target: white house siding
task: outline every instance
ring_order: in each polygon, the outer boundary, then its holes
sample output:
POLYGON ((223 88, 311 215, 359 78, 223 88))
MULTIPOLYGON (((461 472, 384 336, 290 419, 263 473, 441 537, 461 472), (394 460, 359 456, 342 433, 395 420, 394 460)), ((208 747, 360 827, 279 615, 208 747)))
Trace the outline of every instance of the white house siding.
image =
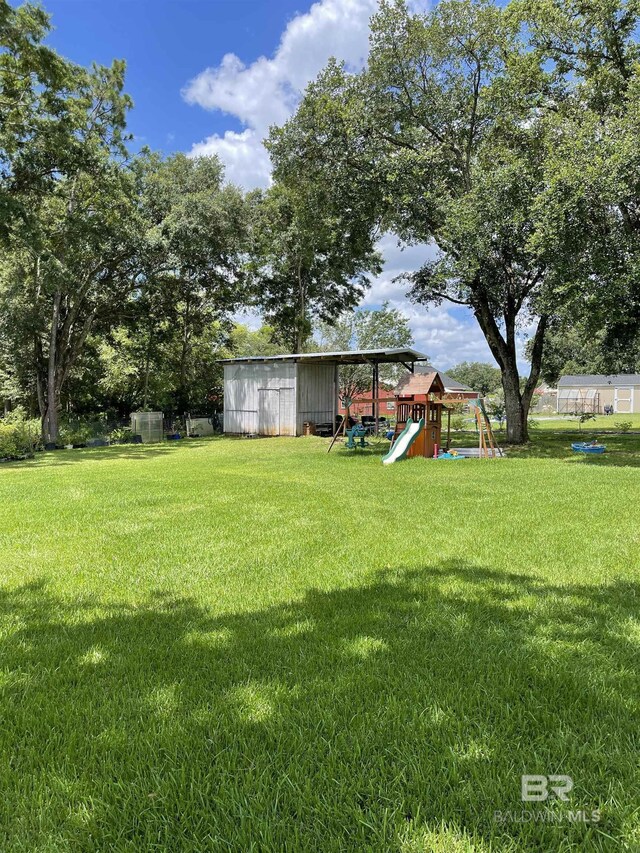
POLYGON ((292 363, 254 363, 224 364, 224 433, 239 434, 295 435, 296 423, 295 408, 297 364, 292 363))
POLYGON ((296 434, 301 435, 304 422, 308 421, 314 423, 333 422, 336 413, 337 399, 336 366, 330 363, 299 363, 298 368, 298 380, 296 434))

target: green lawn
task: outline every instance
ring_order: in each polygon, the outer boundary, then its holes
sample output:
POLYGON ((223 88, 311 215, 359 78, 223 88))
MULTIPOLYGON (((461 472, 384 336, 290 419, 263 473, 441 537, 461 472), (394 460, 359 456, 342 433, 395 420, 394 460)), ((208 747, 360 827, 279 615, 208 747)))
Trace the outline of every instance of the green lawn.
POLYGON ((535 415, 530 419, 541 429, 556 431, 561 430, 580 431, 586 434, 615 432, 619 431, 618 424, 630 423, 632 431, 640 431, 640 414, 615 414, 610 416, 598 415, 592 420, 586 422, 580 426, 578 417, 567 415, 535 415))
MULTIPOLYGON (((594 465, 600 467, 640 467, 640 433, 621 434, 594 430, 582 430, 566 428, 558 431, 547 429, 530 431, 532 441, 527 445, 520 447, 506 447, 504 434, 498 430, 493 433, 499 448, 505 446, 505 451, 511 459, 556 459, 572 465, 594 465), (606 446, 606 452, 602 455, 585 457, 574 453, 571 449, 571 443, 589 441, 596 440, 606 446)), ((478 435, 476 431, 451 432, 451 447, 478 447, 478 435)))
POLYGON ((543 851, 640 849, 639 715, 640 620, 640 436, 620 436, 603 459, 578 458, 567 449, 570 437, 547 434, 506 460, 410 461, 382 467, 376 447, 350 454, 340 446, 328 456, 322 439, 214 440, 156 446, 62 452, 0 467, 0 576, 0 851, 403 851, 543 851), (575 783, 567 801, 521 802, 521 774, 569 774, 575 783), (601 810, 598 824, 575 820, 577 811, 601 810))

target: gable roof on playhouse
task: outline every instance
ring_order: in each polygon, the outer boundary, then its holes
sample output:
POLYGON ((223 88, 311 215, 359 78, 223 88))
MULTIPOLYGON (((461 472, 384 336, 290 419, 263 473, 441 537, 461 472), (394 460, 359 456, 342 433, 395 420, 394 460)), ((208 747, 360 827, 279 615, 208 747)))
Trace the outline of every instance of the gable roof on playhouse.
POLYGON ((438 371, 433 371, 429 373, 410 373, 402 377, 395 388, 395 392, 396 396, 426 395, 433 392, 438 393, 444 393, 446 388, 438 371))
POLYGON ((437 372, 443 382, 446 393, 461 392, 470 392, 474 390, 469 386, 456 380, 452 377, 442 371, 438 371, 434 366, 428 363, 419 363, 421 364, 416 364, 414 372, 427 374, 437 372))

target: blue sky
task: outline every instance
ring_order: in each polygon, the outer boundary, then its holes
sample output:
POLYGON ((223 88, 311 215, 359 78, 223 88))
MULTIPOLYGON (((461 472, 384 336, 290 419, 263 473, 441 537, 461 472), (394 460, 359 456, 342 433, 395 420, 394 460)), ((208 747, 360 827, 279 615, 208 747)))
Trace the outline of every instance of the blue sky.
POLYGON ((207 67, 216 67, 226 53, 234 53, 249 62, 261 55, 273 53, 288 22, 300 7, 299 0, 45 0, 44 6, 51 15, 54 29, 49 41, 61 54, 86 66, 93 60, 107 65, 115 58, 127 60, 127 90, 134 99, 135 107, 130 116, 130 129, 141 142, 168 152, 189 150, 193 143, 215 132, 242 129, 239 121, 231 116, 195 108, 187 103, 181 95, 183 87, 207 67))
MULTIPOLYGON (((269 160, 261 142, 271 124, 283 122, 294 109, 301 92, 333 54, 356 70, 366 59, 369 18, 378 0, 202 0, 44 0, 55 28, 48 42, 65 56, 84 65, 94 60, 108 65, 114 57, 127 60, 127 89, 135 103, 128 125, 137 142, 168 153, 217 154, 224 161, 228 178, 246 188, 269 185, 269 160)), ((428 354, 442 370, 464 360, 493 361, 482 335, 468 310, 450 305, 427 309, 409 304, 402 286, 392 281, 400 272, 418 268, 429 250, 424 245, 401 250, 389 234, 380 243, 386 262, 384 273, 375 281, 362 306, 375 308, 386 298, 409 317, 417 348, 428 354)))

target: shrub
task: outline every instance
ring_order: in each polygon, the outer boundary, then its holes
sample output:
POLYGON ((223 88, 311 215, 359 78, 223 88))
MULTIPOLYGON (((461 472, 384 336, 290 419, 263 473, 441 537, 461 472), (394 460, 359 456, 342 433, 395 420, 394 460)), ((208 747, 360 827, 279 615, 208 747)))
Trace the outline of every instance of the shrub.
POLYGON ((41 449, 40 422, 36 419, 29 419, 21 408, 0 419, 0 459, 18 459, 33 455, 35 450, 41 449))
POLYGON ((596 416, 594 413, 584 412, 579 414, 579 419, 578 417, 579 425, 580 430, 583 423, 585 423, 596 418, 596 416))
POLYGON ((621 422, 615 422, 614 425, 619 432, 625 433, 629 432, 633 425, 631 421, 625 421, 621 422))
POLYGON ((450 425, 451 423, 451 429, 455 431, 461 431, 465 429, 465 418, 461 415, 455 415, 451 417, 450 425))
POLYGON ((127 442, 131 440, 132 435, 132 431, 130 427, 115 427, 109 434, 109 439, 112 443, 123 442, 127 442))
POLYGON ((93 437, 94 431, 90 425, 79 421, 75 421, 62 424, 59 431, 59 440, 65 445, 69 444, 80 445, 85 444, 89 439, 93 437))
POLYGON ((71 443, 76 444, 85 444, 92 436, 93 432, 90 426, 83 424, 79 424, 74 427, 69 436, 71 443))

